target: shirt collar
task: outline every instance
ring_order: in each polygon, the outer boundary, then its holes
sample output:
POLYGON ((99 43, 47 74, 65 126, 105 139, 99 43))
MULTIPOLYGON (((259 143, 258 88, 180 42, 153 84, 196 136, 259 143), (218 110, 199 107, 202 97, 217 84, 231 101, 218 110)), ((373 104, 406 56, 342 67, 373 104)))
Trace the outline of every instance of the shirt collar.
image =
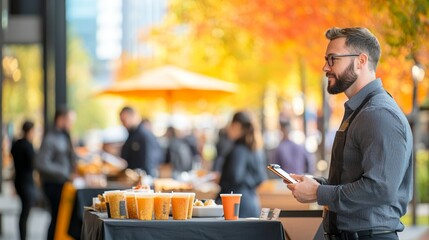
POLYGON ((377 89, 382 88, 383 86, 380 78, 378 78, 373 81, 372 81, 365 86, 355 95, 350 99, 347 101, 346 101, 344 105, 346 109, 348 108, 352 110, 352 111, 356 110, 366 97, 369 94, 377 89))

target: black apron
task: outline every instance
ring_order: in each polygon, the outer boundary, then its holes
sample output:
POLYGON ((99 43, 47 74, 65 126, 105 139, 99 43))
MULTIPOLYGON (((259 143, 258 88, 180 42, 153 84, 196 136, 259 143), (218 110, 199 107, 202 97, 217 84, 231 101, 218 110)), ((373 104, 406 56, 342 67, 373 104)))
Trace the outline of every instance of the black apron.
MULTIPOLYGON (((378 94, 386 91, 382 89, 378 89, 367 95, 367 96, 354 112, 352 112, 349 118, 347 112, 345 114, 345 119, 342 123, 339 129, 336 133, 333 145, 331 159, 328 181, 329 185, 341 185, 341 177, 343 165, 343 156, 346 139, 348 128, 353 120, 371 98, 378 94)), ((335 212, 329 211, 329 209, 325 208, 323 216, 323 226, 326 233, 331 234, 339 234, 339 231, 337 227, 337 215, 335 212)))

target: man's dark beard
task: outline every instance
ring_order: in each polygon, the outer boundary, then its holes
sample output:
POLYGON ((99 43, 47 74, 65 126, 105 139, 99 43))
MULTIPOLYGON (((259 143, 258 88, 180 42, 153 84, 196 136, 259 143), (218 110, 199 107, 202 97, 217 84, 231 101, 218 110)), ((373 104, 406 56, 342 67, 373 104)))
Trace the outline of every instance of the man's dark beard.
POLYGON ((336 94, 341 93, 348 89, 357 79, 357 77, 358 77, 354 71, 354 62, 352 61, 349 65, 344 71, 344 72, 340 74, 337 77, 335 74, 331 73, 326 73, 327 77, 331 77, 331 76, 335 78, 334 86, 330 86, 328 82, 327 90, 329 94, 336 94))

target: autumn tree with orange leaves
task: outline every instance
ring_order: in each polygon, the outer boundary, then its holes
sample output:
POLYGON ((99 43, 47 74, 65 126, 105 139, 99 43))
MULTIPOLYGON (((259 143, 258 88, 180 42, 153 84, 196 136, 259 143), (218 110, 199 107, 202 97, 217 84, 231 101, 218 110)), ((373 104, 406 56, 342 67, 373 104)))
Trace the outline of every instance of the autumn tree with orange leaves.
MULTIPOLYGON (((239 107, 260 107, 262 95, 268 85, 273 85, 280 96, 288 100, 300 91, 303 80, 306 90, 306 98, 321 105, 321 89, 324 75, 321 69, 324 63, 323 58, 327 42, 324 36, 325 31, 332 26, 344 27, 353 26, 361 26, 369 28, 381 41, 383 52, 377 75, 382 78, 385 85, 405 111, 409 110, 410 102, 410 68, 413 63, 406 50, 398 50, 394 56, 391 43, 391 38, 385 31, 389 23, 393 21, 391 17, 392 9, 383 5, 375 5, 369 0, 349 2, 334 0, 329 2, 308 0, 301 1, 295 0, 286 1, 278 0, 269 1, 261 0, 248 1, 244 0, 170 0, 168 13, 163 24, 152 29, 150 34, 141 38, 154 47, 154 56, 151 65, 173 64, 191 70, 240 84, 241 90, 237 95, 236 102, 241 103, 239 107)), ((342 109, 342 103, 346 98, 336 96, 331 99, 337 108, 342 109)), ((422 86, 420 96, 424 96, 428 89, 422 86)), ((423 22, 427 14, 421 14, 420 18, 423 22)), ((413 34, 412 39, 420 37, 413 34)))
POLYGON ((321 1, 253 1, 235 0, 229 1, 197 0, 171 1, 168 15, 165 24, 155 29, 147 40, 153 43, 164 62, 177 64, 186 68, 228 80, 240 83, 244 89, 238 98, 241 100, 248 99, 252 101, 238 101, 255 106, 259 106, 262 94, 268 82, 272 82, 281 89, 280 94, 291 95, 301 90, 300 79, 304 77, 309 88, 308 94, 310 98, 318 98, 320 103, 321 68, 326 44, 324 37, 325 30, 334 25, 340 18, 343 25, 354 25, 359 21, 359 17, 347 17, 350 12, 363 13, 360 9, 366 7, 364 3, 349 5, 345 8, 335 8, 326 5, 321 1))

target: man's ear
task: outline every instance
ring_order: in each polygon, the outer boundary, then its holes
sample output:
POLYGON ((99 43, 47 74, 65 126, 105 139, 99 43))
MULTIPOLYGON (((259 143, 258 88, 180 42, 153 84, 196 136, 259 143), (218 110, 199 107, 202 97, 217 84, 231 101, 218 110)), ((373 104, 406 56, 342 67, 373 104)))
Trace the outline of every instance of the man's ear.
POLYGON ((358 57, 358 62, 357 69, 362 69, 363 67, 364 66, 368 64, 368 55, 364 53, 361 53, 358 57))

